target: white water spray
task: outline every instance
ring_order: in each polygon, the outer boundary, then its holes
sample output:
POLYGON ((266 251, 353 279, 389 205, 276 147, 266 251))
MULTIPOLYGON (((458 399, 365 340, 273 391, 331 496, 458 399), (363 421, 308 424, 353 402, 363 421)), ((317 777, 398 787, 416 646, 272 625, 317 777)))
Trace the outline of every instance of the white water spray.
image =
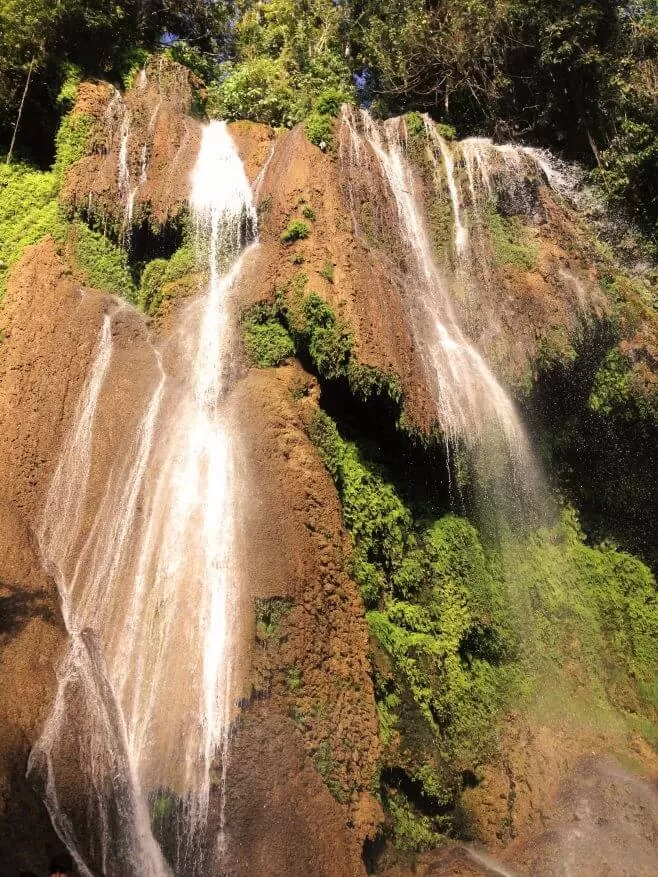
POLYGON ((89 530, 82 527, 96 410, 107 378, 111 347, 108 320, 104 324, 99 350, 46 501, 39 543, 50 569, 56 570, 71 646, 61 669, 56 703, 30 759, 30 771, 41 776, 52 821, 85 876, 102 869, 108 877, 161 877, 169 872, 149 824, 149 804, 157 833, 166 841, 176 875, 206 874, 215 846, 225 847, 223 806, 229 721, 232 709, 232 636, 236 597, 236 574, 233 563, 234 494, 232 430, 226 402, 231 379, 229 300, 241 268, 243 247, 255 236, 256 218, 249 184, 225 123, 214 122, 205 128, 194 174, 190 204, 196 227, 200 263, 208 267, 209 281, 205 295, 188 308, 176 337, 176 360, 185 366, 174 382, 166 377, 158 351, 154 351, 157 378, 133 437, 117 456, 89 530), (218 783, 219 838, 207 838, 212 777, 218 760, 222 764, 218 783))

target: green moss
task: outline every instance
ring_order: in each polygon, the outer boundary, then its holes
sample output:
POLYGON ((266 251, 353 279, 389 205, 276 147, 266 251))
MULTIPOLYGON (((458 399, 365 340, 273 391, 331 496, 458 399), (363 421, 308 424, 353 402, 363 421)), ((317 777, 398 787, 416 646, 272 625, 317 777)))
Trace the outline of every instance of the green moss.
POLYGON ((306 239, 310 233, 310 228, 306 222, 297 219, 292 221, 291 221, 280 237, 281 242, 285 244, 291 244, 299 240, 306 239))
POLYGON ((295 349, 293 341, 287 330, 276 317, 275 306, 267 304, 258 304, 249 310, 242 318, 242 334, 246 351, 252 362, 261 368, 268 368, 275 367, 295 354, 295 349))
POLYGON ((92 125, 92 118, 86 114, 78 112, 71 112, 63 119, 57 134, 55 143, 56 147, 56 155, 53 170, 57 183, 61 185, 70 166, 82 158, 86 150, 92 125))
POLYGON ((106 292, 120 296, 133 303, 137 302, 137 294, 128 265, 126 253, 115 245, 100 233, 91 230, 82 222, 76 220, 71 229, 71 246, 74 260, 82 271, 89 285, 106 292))
POLYGON ((551 327, 544 336, 539 339, 537 345, 536 363, 540 370, 549 370, 556 362, 564 366, 574 363, 578 356, 567 327, 559 325, 551 327))
POLYGON ((298 665, 296 664, 289 668, 287 676, 287 685, 289 690, 293 692, 299 689, 301 685, 301 671, 298 665))
POLYGON ((7 165, 2 163, 0 167, 0 302, 4 295, 8 272, 19 259, 26 247, 37 243, 50 233, 56 240, 63 240, 66 233, 66 224, 60 213, 57 200, 57 181, 54 173, 38 171, 26 165, 18 164, 7 165))
POLYGON ((386 804, 393 823, 393 836, 395 847, 402 852, 410 852, 415 853, 435 848, 441 845, 444 839, 442 832, 446 827, 445 820, 433 818, 425 814, 419 813, 402 793, 393 792, 388 795, 386 804))
POLYGON ((347 797, 343 788, 336 775, 336 766, 332 754, 330 741, 326 740, 318 748, 314 756, 314 763, 318 772, 322 777, 329 790, 335 799, 342 803, 346 801, 347 797))
POLYGON ((524 271, 531 271, 536 267, 538 252, 536 244, 528 241, 526 232, 518 217, 504 217, 492 206, 485 213, 494 257, 498 265, 513 265, 524 271))
POLYGON ((169 260, 161 259, 155 259, 148 263, 143 270, 137 295, 137 304, 140 309, 151 316, 156 315, 165 299, 175 297, 180 294, 186 294, 191 291, 195 291, 196 287, 191 290, 181 288, 180 281, 192 274, 197 268, 197 262, 194 252, 191 247, 184 245, 175 252, 169 260))
POLYGON ((576 515, 568 508, 555 526, 504 541, 502 548, 485 548, 473 523, 451 514, 429 522, 415 518, 383 470, 366 458, 356 444, 346 441, 326 413, 317 410, 307 429, 336 485, 342 506, 343 521, 353 541, 349 570, 362 591, 373 652, 373 677, 386 769, 382 776, 385 803, 392 820, 395 839, 405 849, 420 849, 459 818, 460 772, 494 756, 496 719, 510 705, 565 711, 593 727, 623 720, 624 714, 644 715, 651 729, 658 716, 658 595, 652 574, 640 561, 613 548, 586 546, 576 515))
POLYGON ((430 202, 428 213, 433 245, 437 254, 442 261, 447 260, 451 253, 454 236, 454 216, 450 201, 439 193, 430 202))
POLYGON ((166 791, 158 791, 149 798, 151 817, 154 822, 162 821, 172 817, 175 813, 178 803, 176 796, 166 791))

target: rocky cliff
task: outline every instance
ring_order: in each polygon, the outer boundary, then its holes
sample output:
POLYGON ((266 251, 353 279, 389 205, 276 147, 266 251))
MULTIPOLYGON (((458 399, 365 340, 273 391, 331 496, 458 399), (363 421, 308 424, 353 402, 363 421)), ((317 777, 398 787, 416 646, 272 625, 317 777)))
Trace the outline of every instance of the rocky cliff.
MULTIPOLYGON (((617 861, 614 847, 634 850, 634 874, 650 874, 655 858, 656 699, 657 591, 649 565, 655 563, 655 487, 647 472, 655 447, 656 302, 644 277, 629 271, 583 216, 571 183, 530 152, 440 138, 441 150, 420 116, 396 122, 436 261, 465 335, 525 413, 555 491, 571 504, 559 522, 495 543, 499 525, 474 486, 467 445, 446 449, 436 388, 417 324, 409 243, 400 232, 399 210, 372 145, 355 157, 349 127, 361 122, 343 115, 325 152, 310 143, 301 127, 283 133, 246 122, 230 128, 256 194, 260 240, 248 253, 232 305, 236 329, 232 404, 239 447, 240 686, 231 727, 226 793, 227 873, 280 875, 437 874, 503 873, 484 855, 452 846, 435 852, 447 839, 476 841, 523 873, 553 875, 568 861, 581 872, 598 855, 597 874, 617 861), (626 484, 624 496, 616 495, 612 472, 626 484)), ((202 123, 190 114, 196 83, 184 68, 156 60, 124 95, 103 83, 83 83, 60 137, 58 201, 62 212, 53 234, 26 250, 10 273, 0 320, 1 608, 0 860, 8 868, 41 867, 58 844, 34 784, 25 777, 28 756, 51 705, 66 637, 52 571, 44 568, 37 541, 42 505, 89 369, 105 313, 112 316, 113 355, 107 393, 98 414, 85 522, 90 528, 111 460, 122 454, 156 375, 153 343, 173 375, 181 365, 172 353, 188 300, 203 288, 187 205, 202 123)), ((220 819, 216 784, 211 825, 220 819)))

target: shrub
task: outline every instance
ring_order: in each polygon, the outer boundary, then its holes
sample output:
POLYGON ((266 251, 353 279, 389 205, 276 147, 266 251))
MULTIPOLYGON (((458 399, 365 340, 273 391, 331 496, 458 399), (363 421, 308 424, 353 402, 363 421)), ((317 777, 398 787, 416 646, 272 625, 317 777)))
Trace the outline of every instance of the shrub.
POLYGON ((333 117, 328 115, 322 114, 314 110, 307 117, 304 124, 306 134, 309 141, 313 144, 319 147, 322 142, 327 146, 332 145, 333 135, 333 117))
POLYGON ((280 238, 281 242, 285 244, 290 244, 308 237, 310 233, 310 228, 307 223, 301 220, 293 220, 281 235, 280 238))
POLYGON ((332 311, 316 293, 311 292, 304 301, 303 309, 309 353, 321 376, 330 379, 334 379, 346 374, 352 346, 352 338, 346 327, 336 319, 332 311))
POLYGON ((224 65, 220 82, 209 85, 206 110, 209 117, 230 120, 247 118, 252 120, 277 126, 291 127, 299 119, 295 107, 296 95, 290 84, 285 67, 281 61, 262 57, 234 65, 229 62, 224 65))
POLYGON ((407 114, 406 119, 407 133, 408 131, 409 136, 414 137, 424 134, 425 128, 424 121, 421 114, 415 110, 407 114))
POLYGON ((322 267, 319 272, 322 277, 332 284, 334 283, 334 265, 331 261, 327 261, 322 267))
POLYGON ((61 185, 70 166, 83 157, 87 146, 92 124, 92 118, 85 113, 73 112, 65 116, 56 135, 56 155, 53 170, 57 183, 61 185))
POLYGON ((307 219, 314 221, 316 220, 316 214, 313 208, 309 205, 305 205, 302 209, 302 215, 307 219))
POLYGON ((327 88, 319 94, 314 103, 314 110, 320 114, 334 117, 339 114, 342 104, 353 102, 353 94, 344 89, 336 88, 327 88))
POLYGON ((436 128, 439 134, 446 140, 452 140, 456 139, 457 134, 454 126, 444 123, 437 123, 436 128))
POLYGON ((103 235, 88 228, 84 223, 78 221, 73 224, 71 231, 71 241, 73 258, 82 271, 88 283, 99 290, 120 296, 133 303, 137 301, 137 293, 128 267, 126 254, 103 235))
POLYGON ((74 104, 77 94, 78 86, 82 78, 82 70, 76 65, 67 61, 63 66, 64 80, 57 97, 57 103, 60 108, 66 112, 70 111, 74 104))
POLYGON ((275 367, 288 358, 294 355, 295 349, 293 341, 283 325, 277 320, 272 306, 260 304, 248 311, 243 318, 242 327, 243 339, 246 351, 252 362, 262 368, 275 367))
POLYGON ((140 309, 152 316, 157 313, 164 299, 179 292, 174 285, 178 281, 195 270, 197 266, 195 255, 191 247, 185 245, 176 250, 169 260, 161 259, 155 259, 148 263, 142 273, 137 300, 137 304, 140 309))
POLYGON ((49 234, 62 241, 66 232, 66 224, 61 216, 57 200, 57 181, 53 173, 38 171, 26 165, 0 163, 0 302, 3 298, 8 271, 20 258, 26 247, 37 243, 49 234))
POLYGON ((636 366, 616 347, 609 351, 595 375, 588 403, 590 409, 608 416, 614 416, 622 420, 630 421, 637 417, 641 419, 658 421, 658 391, 652 381, 650 385, 652 392, 648 392, 641 374, 642 365, 636 366))

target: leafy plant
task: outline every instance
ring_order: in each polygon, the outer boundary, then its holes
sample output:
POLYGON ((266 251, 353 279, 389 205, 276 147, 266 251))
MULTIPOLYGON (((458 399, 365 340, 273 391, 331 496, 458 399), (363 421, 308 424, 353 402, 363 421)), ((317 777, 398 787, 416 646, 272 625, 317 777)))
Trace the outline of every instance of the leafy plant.
POLYGON ((334 262, 328 261, 322 267, 319 272, 322 277, 332 284, 334 283, 334 262))
POLYGON ((262 368, 275 367, 295 353, 294 343, 284 326, 276 320, 273 307, 265 304, 259 304, 254 307, 243 316, 242 325, 243 338, 246 351, 252 362, 262 368))
POLYGON ((291 221, 280 237, 281 242, 285 244, 290 244, 300 240, 306 239, 310 233, 310 228, 306 222, 297 219, 292 221, 291 221))

